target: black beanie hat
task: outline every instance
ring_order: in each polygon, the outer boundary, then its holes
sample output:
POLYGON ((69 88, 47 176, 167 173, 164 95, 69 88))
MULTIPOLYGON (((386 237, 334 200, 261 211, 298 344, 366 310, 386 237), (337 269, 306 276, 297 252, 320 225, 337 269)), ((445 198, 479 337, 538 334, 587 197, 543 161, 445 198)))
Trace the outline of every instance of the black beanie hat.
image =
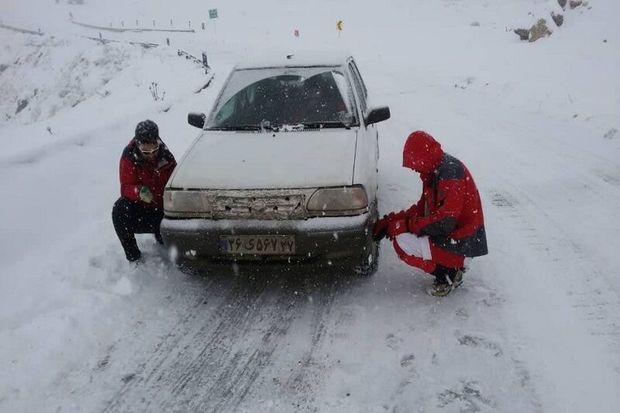
POLYGON ((151 120, 147 120, 139 122, 136 127, 135 134, 135 138, 138 142, 143 143, 156 143, 159 137, 158 127, 156 123, 151 120))

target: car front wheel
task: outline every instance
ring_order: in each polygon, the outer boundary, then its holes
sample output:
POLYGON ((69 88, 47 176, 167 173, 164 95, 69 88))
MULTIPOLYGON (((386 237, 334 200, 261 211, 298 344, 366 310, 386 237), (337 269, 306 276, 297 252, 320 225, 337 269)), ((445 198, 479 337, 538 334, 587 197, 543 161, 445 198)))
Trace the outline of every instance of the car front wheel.
POLYGON ((379 250, 380 252, 379 242, 372 240, 369 245, 370 245, 370 253, 364 258, 354 267, 354 271, 356 275, 364 277, 372 276, 376 272, 378 268, 379 260, 379 250))

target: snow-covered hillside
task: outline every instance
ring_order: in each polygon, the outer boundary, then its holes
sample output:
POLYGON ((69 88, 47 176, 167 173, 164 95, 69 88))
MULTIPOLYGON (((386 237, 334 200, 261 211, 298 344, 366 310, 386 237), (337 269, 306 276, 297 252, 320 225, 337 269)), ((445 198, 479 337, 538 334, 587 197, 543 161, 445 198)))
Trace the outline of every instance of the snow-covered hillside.
POLYGON ((0 181, 3 191, 0 225, 0 411, 473 411, 615 412, 620 404, 620 250, 618 209, 620 202, 620 29, 616 20, 620 7, 615 0, 590 0, 588 4, 562 10, 556 0, 397 0, 383 4, 367 1, 223 1, 87 0, 83 2, 24 0, 0 3, 0 181), (412 130, 423 129, 438 137, 446 151, 465 161, 475 178, 483 198, 490 254, 474 261, 463 287, 440 301, 424 294, 431 280, 399 261, 385 241, 377 275, 365 280, 333 274, 273 273, 189 277, 176 270, 150 235, 138 238, 147 261, 137 269, 126 263, 109 216, 118 194, 118 160, 138 121, 149 118, 157 122, 163 139, 178 159, 198 133, 186 121, 189 110, 208 111, 229 70, 243 56, 301 51, 348 50, 354 55, 375 102, 391 106, 392 119, 380 125, 380 204, 383 212, 404 208, 418 198, 421 185, 416 175, 400 166, 403 140, 412 130), (531 26, 545 17, 554 34, 533 43, 519 41, 512 29, 531 26), (215 77, 209 87, 196 93, 209 79, 201 66, 177 53, 178 48, 199 58, 206 51, 215 77), (169 30, 120 32, 83 27, 74 22, 103 27, 169 30), (555 27, 549 13, 563 13, 564 25, 555 27), (218 19, 209 19, 209 9, 218 8, 218 19), (336 21, 343 20, 343 33, 336 32, 336 21))

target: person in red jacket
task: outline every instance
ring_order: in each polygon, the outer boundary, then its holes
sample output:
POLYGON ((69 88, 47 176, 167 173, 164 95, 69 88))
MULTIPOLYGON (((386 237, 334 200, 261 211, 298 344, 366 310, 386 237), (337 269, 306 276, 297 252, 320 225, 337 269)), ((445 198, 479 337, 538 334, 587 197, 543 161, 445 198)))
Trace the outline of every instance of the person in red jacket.
POLYGON ((175 158, 162 141, 159 136, 158 126, 152 120, 146 120, 138 123, 134 137, 125 148, 120 159, 120 188, 121 196, 114 205, 112 213, 113 224, 128 261, 132 262, 140 260, 141 256, 134 234, 139 233, 153 233, 158 243, 163 244, 159 228, 163 217, 163 197, 164 187, 173 171, 176 165, 175 158))
POLYGON ((408 264, 435 276, 433 288, 429 292, 436 296, 445 296, 461 284, 466 259, 484 255, 488 253, 483 213, 480 197, 474 181, 466 166, 459 160, 443 151, 440 144, 427 132, 417 131, 409 135, 404 146, 403 155, 403 166, 412 169, 420 174, 423 185, 422 195, 419 201, 408 209, 395 213, 390 213, 377 221, 373 231, 376 239, 380 239, 387 235, 393 242, 393 246, 399 257, 408 264))

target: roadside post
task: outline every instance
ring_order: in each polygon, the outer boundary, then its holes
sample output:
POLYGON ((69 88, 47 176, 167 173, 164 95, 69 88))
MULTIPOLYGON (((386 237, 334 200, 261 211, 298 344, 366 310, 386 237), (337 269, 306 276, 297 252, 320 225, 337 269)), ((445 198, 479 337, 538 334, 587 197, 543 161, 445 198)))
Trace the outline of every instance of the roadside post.
POLYGON ((216 20, 218 17, 218 12, 217 8, 213 9, 209 9, 209 19, 214 20, 213 24, 214 28, 214 34, 217 35, 216 24, 216 20))
POLYGON ((203 51, 202 54, 202 62, 205 69, 205 74, 208 74, 210 69, 210 68, 208 64, 208 59, 206 51, 203 51))

